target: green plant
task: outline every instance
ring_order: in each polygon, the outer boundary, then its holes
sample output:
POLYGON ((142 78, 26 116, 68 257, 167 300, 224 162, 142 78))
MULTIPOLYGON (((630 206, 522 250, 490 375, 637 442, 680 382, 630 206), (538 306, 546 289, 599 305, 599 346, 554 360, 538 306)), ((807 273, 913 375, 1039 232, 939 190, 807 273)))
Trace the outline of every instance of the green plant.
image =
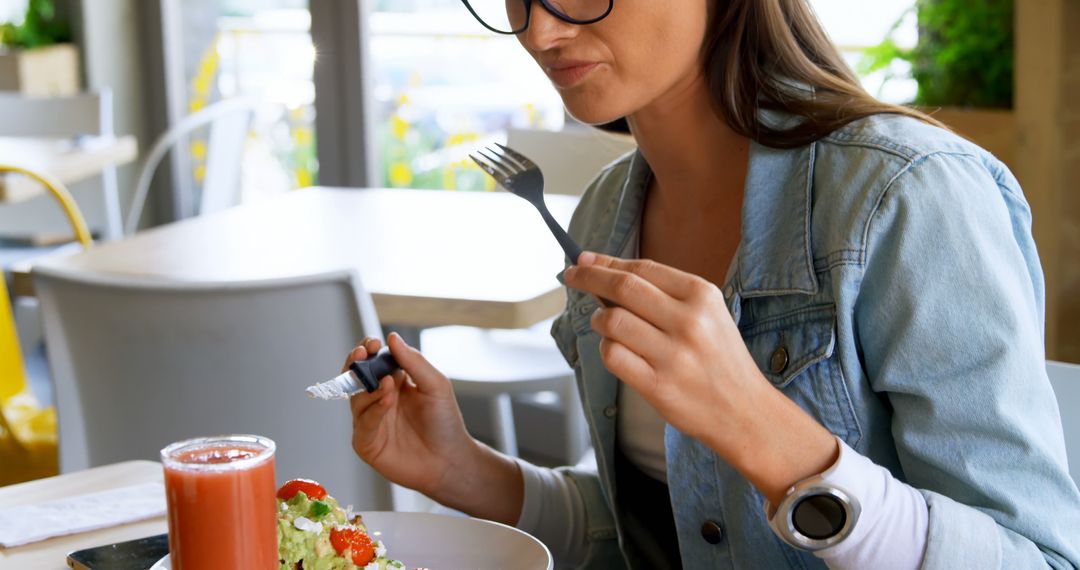
POLYGON ((889 69, 896 60, 908 61, 912 67, 912 75, 918 84, 918 93, 914 104, 922 106, 943 106, 1011 108, 1013 101, 1014 42, 1013 25, 1013 0, 917 0, 914 9, 917 15, 919 38, 915 48, 907 49, 899 47, 894 38, 899 22, 882 43, 866 50, 857 68, 861 75, 889 69))
POLYGON ((23 23, 17 25, 11 22, 0 25, 0 45, 23 48, 32 48, 70 41, 71 37, 68 25, 57 18, 55 7, 53 0, 30 0, 23 23))

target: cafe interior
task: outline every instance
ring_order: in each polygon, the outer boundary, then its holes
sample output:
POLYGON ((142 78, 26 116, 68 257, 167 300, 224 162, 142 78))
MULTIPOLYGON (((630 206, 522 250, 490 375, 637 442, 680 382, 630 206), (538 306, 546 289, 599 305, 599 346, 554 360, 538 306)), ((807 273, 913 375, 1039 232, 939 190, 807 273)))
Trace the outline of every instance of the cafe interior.
MULTIPOLYGON (((474 157, 480 149, 506 145, 543 169, 546 204, 555 223, 566 229, 586 187, 605 166, 637 148, 633 138, 580 124, 513 35, 487 33, 460 0, 0 0, 0 388, 0 568, 62 568, 74 552, 175 532, 161 485, 169 444, 222 434, 253 434, 272 441, 276 484, 310 478, 382 527, 393 557, 393 514, 468 519, 462 513, 383 477, 353 450, 354 418, 346 404, 310 398, 304 388, 351 374, 340 367, 362 338, 402 337, 448 378, 470 435, 503 454, 543 466, 596 467, 595 449, 574 372, 551 337, 552 321, 567 308, 563 252, 535 208, 504 189, 474 157), (17 526, 3 510, 44 507, 83 511, 99 495, 133 503, 116 514, 4 539, 17 526)), ((995 155, 1019 180, 1032 213, 1032 231, 1045 278, 1045 362, 1060 414, 1071 477, 1080 481, 1080 198, 1080 4, 1067 0, 990 0, 975 22, 930 19, 957 0, 807 0, 867 91, 885 102, 915 106, 995 155)), ((510 562, 479 567, 531 567, 529 545, 488 528, 442 527, 440 519, 407 519, 411 527, 505 543, 510 562)))

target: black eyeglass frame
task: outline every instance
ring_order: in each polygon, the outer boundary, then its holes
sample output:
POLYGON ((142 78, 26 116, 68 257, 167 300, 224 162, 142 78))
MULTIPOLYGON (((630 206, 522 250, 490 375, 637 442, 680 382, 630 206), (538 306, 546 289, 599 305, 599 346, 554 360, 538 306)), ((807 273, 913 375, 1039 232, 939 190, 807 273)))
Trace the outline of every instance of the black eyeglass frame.
MULTIPOLYGON (((546 10, 557 18, 565 22, 576 25, 586 25, 598 22, 606 18, 612 12, 615 0, 608 0, 608 7, 603 14, 595 18, 584 20, 579 20, 571 17, 561 12, 551 4, 551 0, 536 0, 546 10)), ((496 29, 483 20, 470 4, 469 0, 462 0, 463 3, 476 20, 481 23, 484 27, 493 32, 506 35, 516 35, 525 31, 530 25, 533 0, 521 0, 525 8, 525 21, 521 28, 513 31, 504 31, 496 29)))

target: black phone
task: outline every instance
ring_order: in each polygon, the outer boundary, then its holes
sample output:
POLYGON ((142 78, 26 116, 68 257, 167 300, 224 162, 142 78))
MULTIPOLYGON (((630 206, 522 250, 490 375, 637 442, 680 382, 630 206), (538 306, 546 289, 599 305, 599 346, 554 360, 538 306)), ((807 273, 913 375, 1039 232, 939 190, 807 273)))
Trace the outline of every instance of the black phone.
POLYGON ((169 553, 167 533, 140 539, 81 550, 70 553, 67 558, 68 566, 75 570, 147 570, 169 553))

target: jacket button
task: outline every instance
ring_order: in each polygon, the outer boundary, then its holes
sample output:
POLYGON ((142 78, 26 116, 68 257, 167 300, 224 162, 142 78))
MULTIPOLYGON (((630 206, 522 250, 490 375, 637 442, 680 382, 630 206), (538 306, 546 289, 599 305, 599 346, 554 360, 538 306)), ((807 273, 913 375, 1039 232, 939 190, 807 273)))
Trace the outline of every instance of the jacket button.
POLYGON ((780 346, 771 355, 769 364, 770 370, 773 374, 781 374, 787 368, 789 361, 788 352, 784 346, 780 346))
POLYGON ((706 521, 701 528, 701 534, 704 540, 710 544, 716 545, 722 541, 723 536, 723 532, 719 524, 713 521, 706 521))
POLYGON ((729 299, 733 296, 734 292, 733 286, 729 284, 729 285, 725 286, 722 292, 723 296, 727 299, 729 299))
POLYGON ((603 411, 603 414, 605 417, 610 419, 615 417, 617 413, 617 407, 613 405, 606 406, 603 411))

